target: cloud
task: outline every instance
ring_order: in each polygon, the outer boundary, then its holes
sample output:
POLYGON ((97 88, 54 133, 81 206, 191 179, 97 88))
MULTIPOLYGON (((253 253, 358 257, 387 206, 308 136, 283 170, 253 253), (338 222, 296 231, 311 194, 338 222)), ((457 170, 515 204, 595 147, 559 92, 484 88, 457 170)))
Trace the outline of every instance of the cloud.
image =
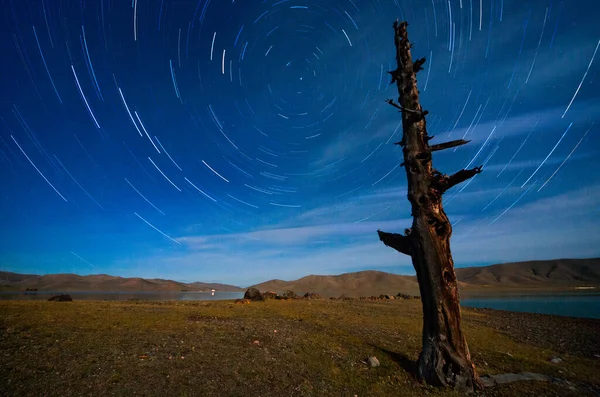
POLYGON ((399 215, 408 213, 411 209, 406 197, 406 188, 374 188, 364 185, 332 198, 316 197, 313 201, 313 207, 291 217, 285 218, 278 222, 276 226, 281 228, 344 223, 354 223, 362 220, 395 219, 399 215))
MULTIPOLYGON (((246 286, 273 278, 294 279, 310 274, 337 274, 361 269, 382 268, 401 274, 414 274, 410 258, 382 244, 375 233, 377 229, 400 232, 412 222, 411 218, 385 221, 370 221, 356 224, 343 223, 298 227, 276 228, 224 235, 188 236, 179 239, 184 245, 185 251, 144 258, 121 260, 116 264, 136 276, 181 279, 187 281, 210 281, 231 283, 246 286)), ((484 213, 472 212, 451 215, 451 222, 457 222, 450 244, 456 267, 538 259, 592 257, 600 255, 600 213, 597 209, 600 185, 562 193, 551 197, 536 198, 531 193, 494 223, 489 224, 512 203, 512 199, 495 210, 484 213)), ((471 194, 486 197, 496 196, 498 189, 485 189, 471 194)))
MULTIPOLYGON (((156 269, 155 273, 148 272, 146 277, 150 277, 154 274, 177 279, 185 279, 189 281, 215 281, 247 286, 275 278, 280 279, 293 280, 310 274, 329 275, 344 273, 351 269, 366 269, 378 267, 386 267, 391 271, 402 274, 414 274, 410 258, 384 246, 373 234, 373 241, 368 243, 335 247, 325 246, 318 249, 299 251, 283 249, 279 250, 264 250, 251 255, 246 253, 234 252, 203 254, 205 253, 193 253, 165 258, 154 258, 156 269)), ((130 268, 131 264, 125 264, 125 268, 130 268)))
MULTIPOLYGON (((545 158, 540 158, 535 160, 530 160, 514 161, 510 163, 503 163, 488 165, 483 169, 486 171, 501 171, 505 169, 508 170, 518 170, 538 167, 542 162, 545 158)), ((559 157, 556 156, 548 158, 544 164, 545 166, 552 165, 557 165, 563 162, 565 156, 562 155, 559 157)), ((575 154, 570 157, 568 161, 574 161, 591 157, 593 153, 578 153, 580 154, 575 154)))
POLYGON ((395 201, 400 198, 407 198, 407 188, 403 187, 392 187, 390 188, 381 188, 367 194, 363 194, 356 197, 356 200, 360 201, 373 200, 379 202, 383 200, 388 200, 392 199, 395 201))
MULTIPOLYGON (((390 108, 389 111, 391 116, 380 114, 386 112, 389 106, 384 103, 379 108, 378 116, 389 119, 395 117, 392 121, 375 122, 375 130, 365 129, 365 126, 356 122, 344 132, 338 135, 317 149, 317 153, 311 167, 321 167, 326 164, 348 157, 360 157, 360 162, 371 154, 370 160, 373 161, 378 158, 373 151, 382 149, 384 145, 378 146, 392 138, 396 137, 399 142, 402 133, 401 126, 401 120, 397 113, 390 108)), ((390 150, 389 156, 395 154, 390 150)), ((364 119, 368 120, 369 117, 365 116, 364 119)), ((382 101, 385 98, 382 93, 382 101)), ((392 144, 393 139, 388 143, 392 144)))
POLYGON ((566 106, 547 108, 540 110, 513 115, 503 120, 496 118, 482 122, 475 126, 469 129, 470 121, 463 119, 463 126, 452 131, 448 134, 440 134, 444 138, 431 140, 433 144, 445 141, 450 136, 454 139, 464 138, 471 141, 471 144, 485 141, 495 127, 495 131, 490 139, 491 143, 499 138, 506 138, 517 137, 528 134, 533 131, 532 137, 550 131, 566 128, 571 120, 576 120, 575 125, 580 124, 582 120, 589 120, 591 115, 600 116, 600 111, 595 101, 582 101, 577 107, 573 107, 568 113, 569 117, 565 119, 560 118, 565 110, 566 106))
POLYGON ((283 228, 268 229, 243 233, 223 234, 207 236, 188 236, 177 239, 191 250, 204 249, 208 243, 218 243, 227 245, 234 244, 240 244, 245 245, 260 242, 260 246, 300 246, 324 239, 334 239, 345 238, 362 239, 366 236, 377 238, 375 232, 378 228, 386 229, 392 229, 410 225, 413 220, 407 219, 393 220, 371 222, 330 224, 283 228))
POLYGON ((494 224, 489 224, 509 206, 507 205, 486 217, 471 218, 458 224, 451 242, 455 263, 470 264, 498 263, 503 262, 542 259, 592 257, 600 255, 600 246, 596 243, 600 240, 599 213, 594 214, 592 210, 597 206, 597 197, 600 197, 600 187, 595 186, 536 200, 516 206, 504 214, 494 224))

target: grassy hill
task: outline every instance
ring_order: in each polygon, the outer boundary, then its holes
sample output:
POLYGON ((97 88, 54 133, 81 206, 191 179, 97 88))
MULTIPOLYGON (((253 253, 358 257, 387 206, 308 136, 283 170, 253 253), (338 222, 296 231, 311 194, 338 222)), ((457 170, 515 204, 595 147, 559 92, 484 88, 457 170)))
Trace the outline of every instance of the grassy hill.
MULTIPOLYGON (((467 290, 540 289, 574 288, 580 286, 589 286, 600 287, 600 257, 590 259, 564 259, 510 263, 479 267, 457 268, 456 272, 460 289, 467 290)), ((299 294, 307 292, 316 292, 325 296, 338 296, 342 294, 349 296, 367 296, 385 294, 395 294, 399 292, 415 295, 419 290, 416 276, 405 276, 376 271, 363 271, 333 276, 324 276, 310 275, 294 281, 272 280, 253 286, 262 291, 282 292, 288 289, 292 290, 299 294)))
POLYGON ((48 291, 92 291, 175 291, 187 290, 194 291, 201 290, 205 291, 213 289, 223 292, 233 292, 244 291, 240 287, 225 284, 196 282, 192 283, 183 283, 171 280, 160 279, 126 278, 102 274, 83 276, 72 274, 28 275, 6 272, 0 272, 0 289, 7 290, 24 290, 28 288, 35 288, 48 291))
MULTIPOLYGON (((457 268, 456 272, 461 290, 562 289, 572 289, 576 287, 587 286, 600 287, 600 257, 589 259, 562 259, 509 263, 480 267, 457 268)), ((24 290, 28 288, 50 291, 148 291, 215 290, 223 292, 239 292, 245 290, 237 286, 215 283, 183 283, 171 280, 117 277, 103 274, 97 275, 81 276, 74 274, 35 275, 0 272, 0 290, 24 290)), ((343 294, 352 297, 404 293, 414 295, 419 293, 418 283, 415 276, 398 275, 379 271, 366 270, 338 275, 311 275, 295 280, 288 281, 276 279, 253 285, 261 291, 273 291, 279 293, 289 289, 301 294, 308 292, 316 292, 324 296, 339 296, 343 294)))
POLYGON ((253 286, 262 291, 272 291, 280 293, 286 290, 292 290, 299 294, 303 294, 307 292, 316 292, 325 296, 337 296, 344 294, 351 296, 361 295, 366 296, 385 294, 396 294, 400 291, 404 292, 417 294, 419 289, 415 276, 405 276, 376 271, 360 271, 362 272, 346 273, 341 275, 327 276, 310 275, 293 281, 273 280, 253 286))
POLYGON ((539 261, 518 262, 479 267, 461 268, 456 270, 457 278, 466 286, 497 286, 501 285, 505 287, 534 286, 550 286, 554 287, 567 286, 600 285, 600 258, 593 258, 589 259, 562 259, 539 261))

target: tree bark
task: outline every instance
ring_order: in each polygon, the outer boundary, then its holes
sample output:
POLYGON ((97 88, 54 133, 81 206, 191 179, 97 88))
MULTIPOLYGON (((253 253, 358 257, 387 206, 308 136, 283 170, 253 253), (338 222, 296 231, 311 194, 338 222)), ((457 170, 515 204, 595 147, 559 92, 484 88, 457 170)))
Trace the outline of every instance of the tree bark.
MULTIPOLYGON (((413 64, 407 32, 407 22, 394 22, 397 70, 390 72, 399 92, 399 105, 388 99, 388 102, 402 111, 403 137, 399 143, 403 148, 404 162, 408 183, 408 198, 411 204, 413 220, 412 228, 402 235, 377 231, 384 244, 410 256, 418 278, 423 310, 423 348, 418 361, 418 377, 430 385, 451 387, 461 392, 471 392, 482 385, 471 359, 469 349, 461 327, 461 314, 457 284, 450 247, 452 228, 442 206, 442 194, 451 187, 472 177, 481 171, 481 166, 471 170, 462 170, 451 176, 444 175, 433 169, 431 151, 446 148, 439 145, 429 147, 425 116, 427 112, 423 110, 419 102, 419 92, 417 88, 416 74, 425 60, 421 59, 413 64)), ((464 143, 458 141, 450 147, 464 143)))

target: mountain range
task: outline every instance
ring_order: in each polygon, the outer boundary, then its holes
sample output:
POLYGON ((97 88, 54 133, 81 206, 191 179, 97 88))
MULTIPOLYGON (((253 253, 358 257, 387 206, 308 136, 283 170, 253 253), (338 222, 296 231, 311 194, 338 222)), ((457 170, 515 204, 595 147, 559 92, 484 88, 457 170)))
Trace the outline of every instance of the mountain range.
MULTIPOLYGON (((600 257, 589 259, 562 259, 507 263, 488 266, 459 268, 455 269, 461 291, 533 289, 567 289, 593 287, 600 289, 600 257)), ((170 291, 206 291, 215 290, 221 292, 243 292, 245 288, 225 284, 196 282, 186 283, 162 279, 126 278, 102 274, 83 276, 68 274, 37 275, 0 272, 0 291, 34 289, 50 291, 170 291)), ((316 292, 324 296, 338 296, 342 294, 349 296, 365 296, 403 293, 418 294, 418 284, 416 276, 406 276, 370 270, 338 275, 310 275, 293 281, 271 280, 253 286, 262 291, 282 292, 286 290, 292 290, 299 294, 307 292, 316 292)))
MULTIPOLYGON (((508 263, 479 267, 456 268, 455 270, 461 291, 507 290, 526 289, 532 290, 543 289, 570 289, 578 287, 595 287, 600 289, 600 257, 590 259, 564 259, 508 263)), ((384 294, 395 294, 399 292, 417 295, 419 290, 418 283, 416 276, 405 276, 376 271, 362 271, 334 276, 307 276, 294 281, 272 280, 255 285, 259 290, 279 292, 290 289, 298 293, 305 292, 316 292, 326 296, 336 296, 343 294, 350 296, 368 296, 384 294)))
POLYGON ((205 291, 217 290, 221 292, 236 292, 245 291, 242 288, 226 284, 197 282, 191 283, 185 283, 163 279, 125 278, 103 274, 82 276, 74 274, 60 274, 38 275, 12 273, 0 271, 0 290, 16 290, 34 289, 52 291, 126 291, 130 292, 137 291, 169 291, 176 292, 184 290, 189 291, 205 291))

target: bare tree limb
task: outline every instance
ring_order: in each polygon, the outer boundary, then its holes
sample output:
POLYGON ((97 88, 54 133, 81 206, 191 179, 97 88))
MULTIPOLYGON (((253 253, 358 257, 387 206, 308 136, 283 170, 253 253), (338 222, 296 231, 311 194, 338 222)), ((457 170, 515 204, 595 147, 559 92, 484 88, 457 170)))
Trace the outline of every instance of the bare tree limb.
POLYGON ((409 256, 411 256, 412 249, 412 245, 409 237, 400 234, 394 233, 389 233, 378 230, 378 234, 381 241, 387 246, 395 249, 399 252, 409 256))
POLYGON ((459 171, 454 174, 449 176, 448 181, 448 189, 473 177, 477 174, 482 173, 482 165, 469 170, 464 169, 459 171))
POLYGON ((426 61, 426 59, 424 58, 419 58, 421 59, 417 59, 413 64, 413 69, 415 73, 419 72, 419 71, 423 70, 422 64, 423 65, 426 61))
POLYGON ((392 99, 387 99, 386 102, 391 105, 398 109, 402 112, 406 111, 407 112, 416 114, 421 116, 425 116, 430 113, 427 110, 421 111, 405 108, 400 105, 395 103, 392 99))
POLYGON ((392 79, 390 83, 391 84, 392 84, 400 80, 401 76, 400 72, 397 68, 397 70, 386 72, 389 73, 391 75, 392 79))
POLYGON ((482 172, 482 165, 469 170, 465 169, 459 171, 449 176, 447 175, 443 175, 436 171, 433 172, 432 177, 432 185, 442 194, 454 186, 463 182, 469 179, 482 172))
POLYGON ((462 139, 458 139, 460 140, 455 140, 442 143, 433 145, 430 146, 430 151, 437 151, 459 146, 466 144, 470 142, 470 139, 469 141, 462 139))

